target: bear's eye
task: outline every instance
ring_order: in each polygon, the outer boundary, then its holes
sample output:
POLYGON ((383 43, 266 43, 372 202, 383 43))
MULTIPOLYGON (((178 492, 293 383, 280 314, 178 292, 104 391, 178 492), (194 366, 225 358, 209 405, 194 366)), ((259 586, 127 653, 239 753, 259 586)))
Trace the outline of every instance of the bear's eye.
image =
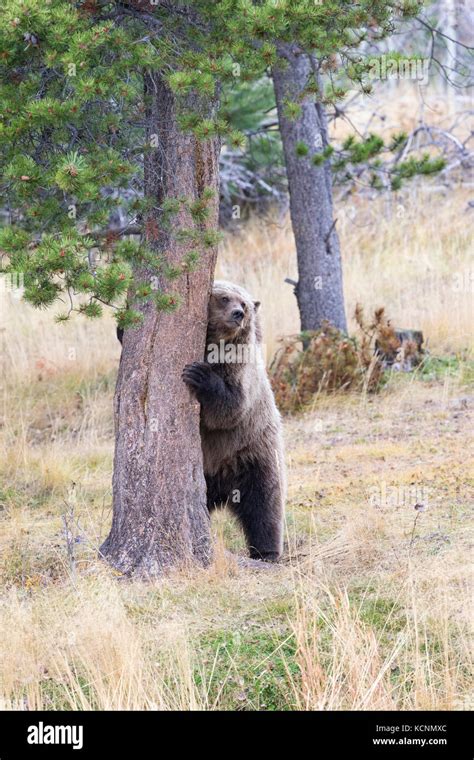
POLYGON ((228 297, 225 296, 221 298, 221 303, 224 304, 228 304, 230 300, 228 297))
POLYGON ((243 301, 241 304, 242 309, 245 311, 246 307, 245 303, 243 301))

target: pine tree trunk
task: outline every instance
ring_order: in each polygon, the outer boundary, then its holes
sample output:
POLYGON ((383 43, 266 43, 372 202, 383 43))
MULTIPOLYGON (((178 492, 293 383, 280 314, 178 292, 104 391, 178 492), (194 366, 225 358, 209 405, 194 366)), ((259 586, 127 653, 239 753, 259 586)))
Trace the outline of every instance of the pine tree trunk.
POLYGON ((338 236, 333 218, 331 166, 327 160, 322 166, 314 166, 312 156, 329 144, 326 117, 323 106, 310 96, 299 97, 308 83, 308 78, 311 73, 311 63, 307 55, 299 54, 295 45, 279 44, 280 63, 273 68, 273 80, 287 173, 290 199, 290 212, 297 253, 298 271, 298 282, 295 288, 302 330, 317 330, 323 320, 328 320, 340 329, 346 330, 341 260, 338 236), (294 121, 286 115, 287 101, 300 103, 303 113, 294 121), (297 143, 306 143, 310 152, 302 158, 297 155, 297 143))
MULTIPOLYGON (((122 573, 151 577, 159 575, 168 568, 195 563, 206 565, 210 559, 210 533, 199 429, 199 405, 180 378, 185 364, 204 358, 208 303, 217 253, 213 246, 202 252, 197 270, 169 282, 161 279, 155 269, 145 268, 136 273, 143 282, 159 283, 159 289, 179 294, 182 305, 173 313, 158 311, 153 303, 137 306, 145 316, 141 328, 125 330, 114 403, 115 427, 115 452, 113 482, 113 521, 110 533, 101 548, 101 554, 122 573)), ((176 98, 157 73, 145 76, 148 142, 155 147, 145 153, 145 194, 153 200, 153 208, 146 218, 146 238, 153 249, 164 254, 169 265, 179 265, 191 245, 176 238, 163 221, 160 209, 164 198, 184 197, 192 201, 201 196, 205 187, 214 188, 216 199, 211 202, 211 215, 201 227, 216 227, 218 211, 218 140, 199 141, 178 129, 176 98)), ((196 227, 189 211, 182 209, 172 220, 172 231, 196 227)), ((202 102, 190 97, 185 107, 202 110, 202 102)), ((217 103, 210 103, 206 116, 210 116, 217 103)))

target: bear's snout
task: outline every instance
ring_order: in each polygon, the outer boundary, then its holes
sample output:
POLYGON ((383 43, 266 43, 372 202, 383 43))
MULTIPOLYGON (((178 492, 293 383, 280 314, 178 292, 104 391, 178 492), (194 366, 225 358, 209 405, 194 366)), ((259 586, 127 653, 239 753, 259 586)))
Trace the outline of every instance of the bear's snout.
POLYGON ((241 309, 234 309, 231 313, 232 318, 236 321, 240 323, 243 320, 244 316, 244 311, 241 309))

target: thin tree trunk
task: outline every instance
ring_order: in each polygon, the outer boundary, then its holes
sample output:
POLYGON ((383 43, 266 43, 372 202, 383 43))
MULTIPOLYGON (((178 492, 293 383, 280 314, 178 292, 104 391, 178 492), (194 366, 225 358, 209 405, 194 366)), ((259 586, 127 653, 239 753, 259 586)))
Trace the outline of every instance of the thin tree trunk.
POLYGON ((328 320, 341 330, 346 330, 340 249, 333 213, 331 168, 328 160, 321 166, 315 166, 311 159, 315 153, 320 152, 328 143, 326 115, 322 105, 309 96, 300 97, 308 82, 308 78, 312 72, 311 61, 307 55, 299 53, 297 47, 289 44, 279 44, 279 53, 281 62, 274 67, 273 80, 287 173, 290 199, 290 212, 297 253, 298 271, 298 282, 295 289, 300 315, 302 330, 315 330, 319 328, 323 320, 328 320), (303 113, 294 121, 286 115, 287 101, 300 103, 303 113), (309 153, 300 158, 297 153, 298 142, 308 145, 309 153))
MULTIPOLYGON (((101 548, 102 555, 116 568, 126 574, 157 576, 167 568, 195 562, 205 566, 210 560, 210 534, 199 430, 199 405, 180 378, 184 365, 204 357, 208 302, 217 252, 214 246, 203 251, 197 270, 167 283, 150 267, 137 271, 140 280, 178 294, 182 302, 178 310, 171 313, 157 310, 153 302, 134 306, 142 311, 144 318, 141 328, 125 330, 114 403, 115 423, 115 453, 113 483, 113 521, 111 531, 101 548)), ((149 141, 158 145, 145 153, 145 192, 155 203, 146 220, 146 235, 149 245, 164 256, 170 265, 179 265, 191 245, 177 238, 173 231, 197 227, 189 212, 183 207, 171 220, 171 231, 164 222, 161 208, 164 198, 184 198, 194 202, 208 186, 217 192, 206 227, 216 227, 218 208, 218 140, 199 141, 178 129, 176 98, 157 73, 145 76, 149 141)), ((191 96, 185 106, 202 110, 202 103, 191 96)), ((217 103, 211 103, 206 115, 210 116, 217 103)))

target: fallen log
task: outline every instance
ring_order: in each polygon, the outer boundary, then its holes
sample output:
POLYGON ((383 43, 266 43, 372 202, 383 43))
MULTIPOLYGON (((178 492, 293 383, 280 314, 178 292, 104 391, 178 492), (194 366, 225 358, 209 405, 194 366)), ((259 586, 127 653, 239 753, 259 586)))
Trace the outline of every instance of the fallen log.
POLYGON ((425 351, 423 347, 424 340, 422 331, 417 330, 395 329, 395 334, 397 339, 398 345, 394 346, 393 350, 382 349, 379 341, 375 340, 375 352, 382 362, 384 367, 402 371, 411 371, 422 361, 425 351))

